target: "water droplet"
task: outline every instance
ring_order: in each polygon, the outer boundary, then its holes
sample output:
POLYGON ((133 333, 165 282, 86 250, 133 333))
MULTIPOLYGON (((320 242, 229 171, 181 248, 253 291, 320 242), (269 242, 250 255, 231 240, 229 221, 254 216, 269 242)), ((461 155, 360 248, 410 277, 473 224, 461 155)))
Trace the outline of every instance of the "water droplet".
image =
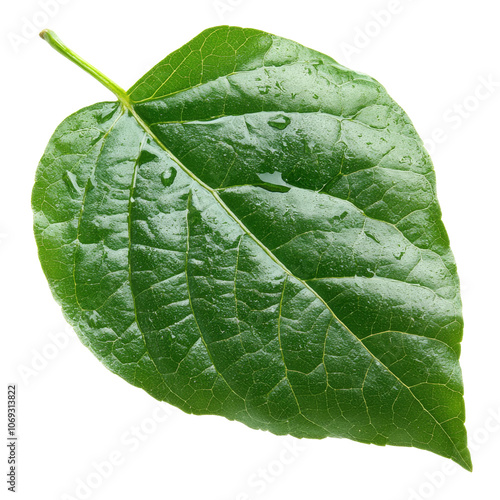
POLYGON ((98 312, 96 311, 86 311, 85 315, 88 325, 92 328, 97 328, 99 325, 100 316, 98 312))
POLYGON ((114 106, 109 107, 107 106, 102 109, 102 110, 97 119, 100 124, 104 123, 115 113, 116 109, 114 106))
POLYGON ((338 215, 333 216, 333 221, 339 221, 345 219, 346 216, 347 218, 348 213, 349 212, 345 211, 338 215))
POLYGON ((401 260, 405 253, 404 249, 403 251, 402 251, 398 254, 394 254, 395 259, 400 260, 401 260))
POLYGON ((89 192, 97 187, 97 183, 95 179, 95 177, 91 176, 88 180, 87 188, 89 192))
POLYGON ((175 179, 177 172, 176 168, 170 167, 168 169, 164 171, 161 175, 161 179, 162 183, 165 187, 172 185, 175 179))
POLYGON ((141 166, 147 163, 157 160, 157 156, 145 149, 141 151, 137 161, 138 166, 141 166))
POLYGON ((257 175, 261 182, 263 183, 258 186, 269 191, 274 192, 281 192, 285 193, 295 186, 293 186, 285 181, 282 177, 282 172, 276 171, 272 173, 267 172, 263 173, 258 173, 257 175))
POLYGON ((81 189, 77 182, 77 178, 76 178, 75 174, 67 170, 63 175, 63 180, 65 183, 68 189, 72 195, 76 195, 81 193, 81 189))
POLYGON ((282 82, 277 82, 279 81, 275 82, 275 84, 276 88, 282 92, 285 92, 285 90, 283 86, 282 82))
POLYGON ((283 130, 289 125, 291 121, 289 117, 285 115, 281 115, 269 120, 268 123, 271 127, 281 130, 283 130))
POLYGON ((371 233, 365 230, 365 233, 367 237, 368 237, 377 243, 380 244, 380 241, 371 233))
POLYGON ((260 94, 264 95, 269 93, 269 91, 271 87, 270 85, 262 85, 257 87, 260 94))

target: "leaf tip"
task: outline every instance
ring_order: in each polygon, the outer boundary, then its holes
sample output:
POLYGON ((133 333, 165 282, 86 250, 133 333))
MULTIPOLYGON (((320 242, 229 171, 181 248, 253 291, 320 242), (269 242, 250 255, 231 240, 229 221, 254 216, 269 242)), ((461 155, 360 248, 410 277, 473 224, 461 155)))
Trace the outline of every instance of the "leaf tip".
POLYGON ((468 449, 467 450, 466 448, 465 453, 461 454, 457 457, 452 458, 456 463, 469 472, 473 472, 473 466, 471 457, 470 453, 468 449))

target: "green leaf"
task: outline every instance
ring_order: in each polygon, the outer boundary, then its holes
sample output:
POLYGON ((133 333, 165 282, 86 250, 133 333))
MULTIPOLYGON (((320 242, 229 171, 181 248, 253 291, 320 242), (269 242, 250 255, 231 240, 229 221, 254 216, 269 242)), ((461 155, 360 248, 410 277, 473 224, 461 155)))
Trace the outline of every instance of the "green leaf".
POLYGON ((153 396, 191 413, 221 415, 273 433, 312 438, 339 437, 381 445, 415 446, 450 458, 470 471, 471 462, 466 440, 463 387, 458 359, 463 328, 458 276, 436 197, 435 176, 430 158, 406 114, 374 79, 341 66, 329 57, 282 38, 259 31, 225 26, 208 29, 159 63, 126 92, 64 46, 51 31, 41 33, 51 45, 117 94, 118 102, 99 103, 74 113, 57 128, 39 165, 33 195, 35 230, 41 263, 53 293, 80 338, 109 369, 153 396))

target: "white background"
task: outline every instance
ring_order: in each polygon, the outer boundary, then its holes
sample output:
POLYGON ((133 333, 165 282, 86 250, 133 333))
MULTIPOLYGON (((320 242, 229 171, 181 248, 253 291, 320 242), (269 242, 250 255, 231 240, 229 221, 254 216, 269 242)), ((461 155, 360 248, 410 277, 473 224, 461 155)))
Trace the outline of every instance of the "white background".
MULTIPOLYGON (((339 498, 391 500, 499 498, 500 394, 498 380, 500 342, 498 282, 499 235, 500 58, 499 4, 493 0, 359 0, 355 1, 231 0, 164 1, 156 0, 8 0, 0 8, 2 68, 1 88, 0 273, 1 297, 2 409, 6 403, 6 383, 17 382, 19 397, 19 469, 17 498, 38 500, 80 498, 105 499, 165 498, 213 500, 339 498), (38 263, 31 225, 30 193, 37 163, 55 127, 69 114, 94 102, 114 99, 106 89, 54 51, 35 34, 42 28, 53 28, 67 44, 126 89, 158 61, 204 29, 221 23, 257 28, 289 38, 328 54, 347 66, 377 78, 408 113, 432 154, 436 169, 439 199, 461 276, 466 327, 461 360, 464 375, 467 422, 475 470, 472 474, 429 452, 408 448, 370 446, 344 440, 301 441, 252 430, 220 417, 192 417, 153 399, 106 370, 66 327, 38 263), (95 469, 110 457, 119 458, 113 468, 95 469), (44 1, 53 6, 47 15, 41 6, 44 1)), ((2 445, 1 470, 6 471, 6 449, 2 445)), ((2 478, 2 496, 7 486, 2 478)))

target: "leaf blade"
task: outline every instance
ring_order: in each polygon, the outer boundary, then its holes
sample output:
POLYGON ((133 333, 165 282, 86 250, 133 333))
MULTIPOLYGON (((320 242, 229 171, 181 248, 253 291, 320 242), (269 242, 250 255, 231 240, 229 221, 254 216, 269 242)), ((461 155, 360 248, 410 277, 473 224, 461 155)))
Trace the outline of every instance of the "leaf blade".
MULTIPOLYGON (((471 469, 464 428, 463 390, 458 360, 462 331, 458 277, 435 195, 435 180, 431 162, 409 120, 379 84, 365 75, 355 74, 326 57, 292 42, 260 32, 219 26, 205 32, 154 68, 131 89, 132 106, 118 118, 115 133, 107 132, 102 147, 108 152, 89 200, 83 199, 73 259, 75 298, 80 312, 58 290, 53 255, 47 249, 46 226, 36 226, 42 265, 71 322, 79 329, 84 342, 115 372, 159 398, 195 413, 214 413, 280 434, 348 437, 362 442, 422 447, 453 459, 466 468, 471 469), (211 39, 208 59, 221 52, 229 58, 204 72, 204 62, 194 66, 194 80, 173 77, 171 60, 186 61, 186 51, 211 39), (170 64, 171 73, 159 78, 158 68, 170 64), (228 42, 230 35, 244 48, 241 53, 228 42), (273 92, 262 92, 271 77, 273 92), (235 152, 227 162, 227 146, 235 152)), ((69 245, 68 235, 55 230, 47 246, 69 245)), ((35 193, 34 208, 40 220, 47 218, 35 193)), ((66 174, 68 190, 78 190, 76 179, 66 174)))

